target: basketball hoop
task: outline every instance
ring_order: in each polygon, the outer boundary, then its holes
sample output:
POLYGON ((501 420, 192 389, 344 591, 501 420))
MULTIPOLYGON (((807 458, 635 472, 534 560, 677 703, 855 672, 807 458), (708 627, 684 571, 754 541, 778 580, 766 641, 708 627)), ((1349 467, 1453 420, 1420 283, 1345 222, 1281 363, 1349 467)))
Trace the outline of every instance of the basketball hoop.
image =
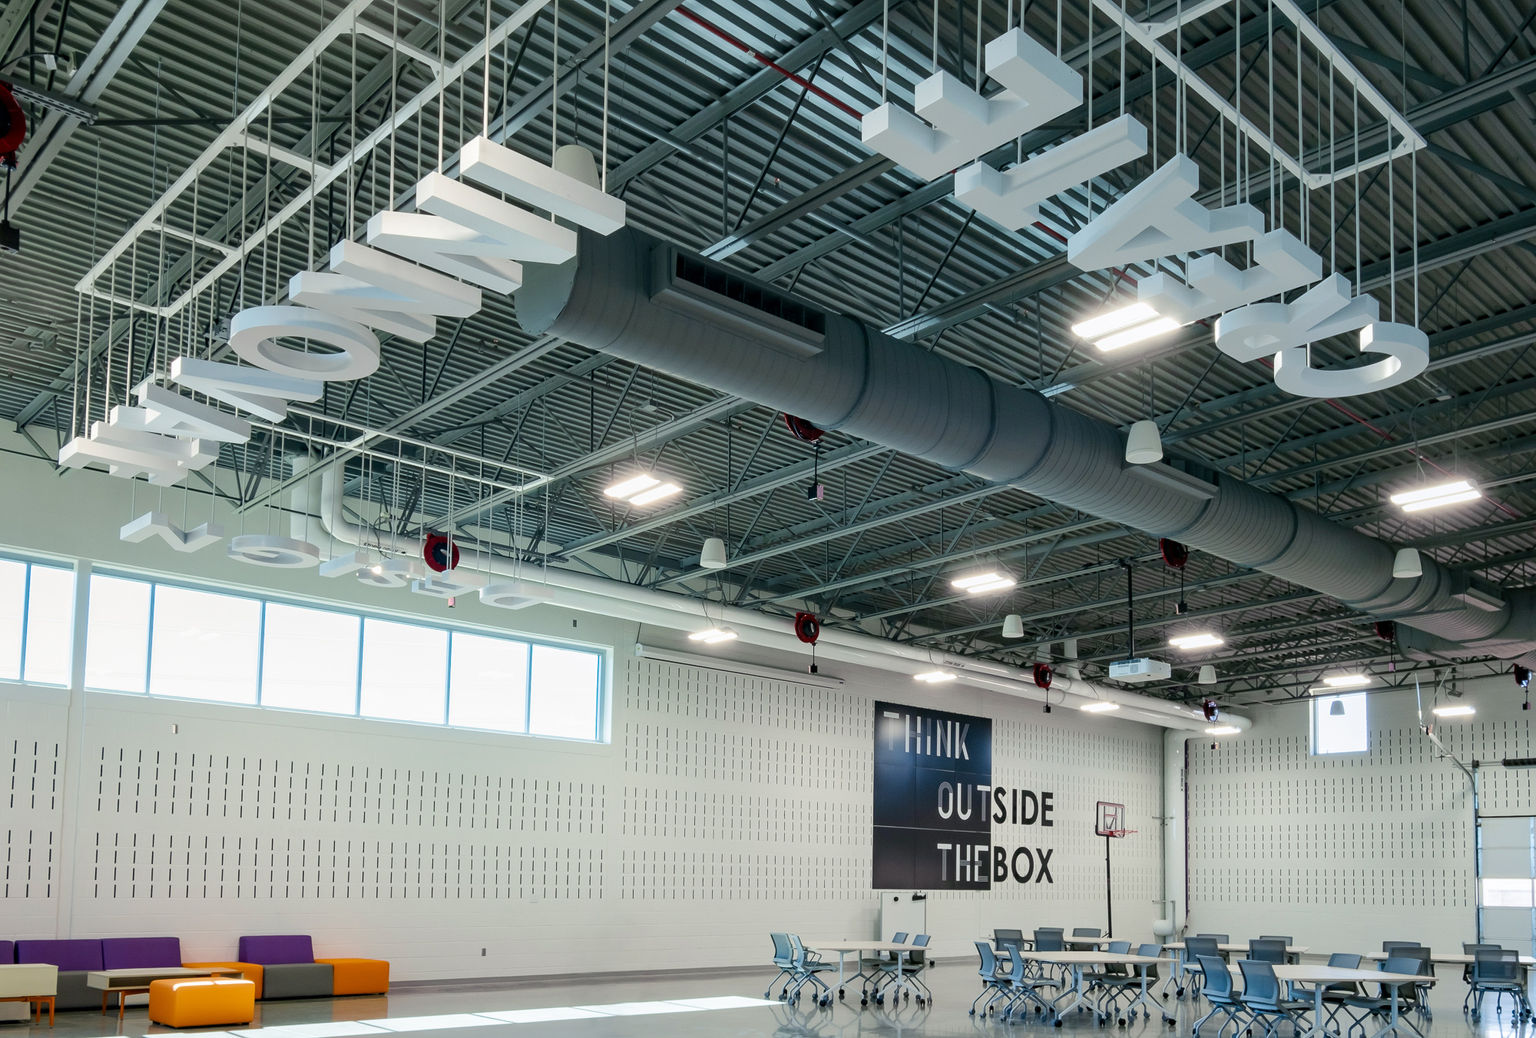
POLYGON ((1125 837, 1137 831, 1125 826, 1127 818, 1124 803, 1099 801, 1096 805, 1095 824, 1095 834, 1105 838, 1106 911, 1108 925, 1105 930, 1106 934, 1113 934, 1113 912, 1112 875, 1110 865, 1110 840, 1125 837))
POLYGON ((1107 838, 1122 838, 1138 831, 1124 826, 1126 817, 1125 804, 1099 801, 1096 806, 1095 834, 1107 838))

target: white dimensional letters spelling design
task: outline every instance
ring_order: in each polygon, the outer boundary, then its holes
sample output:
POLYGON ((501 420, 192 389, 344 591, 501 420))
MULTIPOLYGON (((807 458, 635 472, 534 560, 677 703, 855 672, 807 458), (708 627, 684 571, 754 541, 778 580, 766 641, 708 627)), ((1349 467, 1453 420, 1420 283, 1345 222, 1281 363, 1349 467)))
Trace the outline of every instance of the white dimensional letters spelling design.
MULTIPOLYGON (((1291 304, 1259 301, 1319 282, 1324 272, 1323 258, 1285 229, 1266 230, 1262 212, 1247 203, 1212 209, 1197 201, 1198 169, 1189 157, 1177 154, 1068 239, 1068 260, 1084 271, 1189 255, 1183 279, 1162 270, 1139 282, 1136 300, 1148 314, 1171 329, 1226 313, 1217 323, 1217 348, 1245 362, 1273 354, 1275 383, 1285 391, 1304 396, 1346 396, 1383 389, 1415 378, 1429 363, 1427 336, 1410 325, 1377 322, 1377 305, 1370 297, 1351 298, 1346 281, 1336 275, 1291 304), (1356 329, 1360 334, 1360 352, 1383 358, 1358 367, 1327 371, 1311 367, 1306 344, 1356 329), (1240 270, 1210 250, 1251 243, 1252 265, 1240 270)), ((917 84, 913 114, 888 102, 863 119, 863 142, 924 178, 933 179, 955 168, 955 199, 1009 229, 1021 229, 1039 220, 1042 201, 1147 154, 1147 131, 1126 114, 1001 172, 975 159, 1073 109, 1082 102, 1082 76, 1017 28, 991 41, 986 48, 986 71, 1006 88, 989 100, 942 71, 917 84)))
MULTIPOLYGON (((510 294, 522 285, 522 263, 561 263, 576 255, 576 231, 467 184, 432 172, 416 186, 418 213, 380 212, 366 223, 366 244, 344 240, 331 249, 328 271, 299 273, 290 281, 290 304, 250 307, 230 320, 230 347, 249 367, 180 356, 173 361, 166 380, 180 387, 271 422, 285 421, 290 403, 319 401, 327 382, 365 378, 379 366, 378 330, 423 343, 435 334, 437 316, 467 318, 482 306, 481 289, 510 294), (305 339, 304 349, 282 342, 305 339)), ((92 422, 89 435, 73 437, 58 453, 61 466, 105 464, 112 475, 170 486, 217 460, 219 443, 245 443, 251 436, 249 421, 169 387, 147 382, 135 388, 139 407, 113 406, 107 422, 92 422)), ((582 177, 559 171, 481 137, 467 143, 461 153, 462 178, 605 236, 625 225, 626 203, 597 189, 595 166, 584 152, 556 158, 585 159, 582 177)), ((250 535, 231 542, 230 556, 255 564, 288 567, 314 565, 319 555, 304 542, 250 535)), ((157 536, 178 550, 193 551, 219 538, 215 528, 182 533, 157 513, 148 513, 122 529, 122 539, 136 541, 157 536)), ((417 573, 405 568, 373 573, 369 576, 388 586, 402 586, 417 573)), ((358 571, 342 567, 327 575, 358 571)))

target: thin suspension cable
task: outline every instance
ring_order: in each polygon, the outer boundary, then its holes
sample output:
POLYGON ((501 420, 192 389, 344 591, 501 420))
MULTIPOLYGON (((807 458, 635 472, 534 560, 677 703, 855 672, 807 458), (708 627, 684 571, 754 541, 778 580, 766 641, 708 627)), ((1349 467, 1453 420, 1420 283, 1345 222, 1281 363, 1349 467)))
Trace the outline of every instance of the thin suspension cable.
MULTIPOLYGON (((348 90, 350 97, 349 125, 350 129, 349 150, 356 145, 358 139, 357 128, 358 95, 357 58, 357 16, 354 10, 350 45, 348 90)), ((355 233, 355 211, 357 198, 356 183, 357 162, 352 162, 348 164, 347 187, 347 238, 352 239, 355 233)))
MULTIPOLYGON (((391 5, 391 30, 389 102, 388 106, 389 118, 393 120, 398 92, 398 47, 393 44, 399 41, 398 24, 399 0, 395 0, 391 5)), ((396 198, 396 150, 399 127, 390 132, 389 143, 388 197, 391 201, 396 198)))
POLYGON ((554 0, 553 9, 553 18, 554 22, 552 44, 551 162, 553 163, 555 153, 558 149, 559 106, 560 92, 560 0, 554 0))
POLYGON ((1268 7, 1267 38, 1269 42, 1266 48, 1268 68, 1268 149, 1267 164, 1271 227, 1279 226, 1277 212, 1277 194, 1278 178, 1276 172, 1276 163, 1274 81, 1274 63, 1275 57, 1274 8, 1271 3, 1268 7))
POLYGON ((940 17, 938 0, 933 0, 932 9, 931 65, 930 72, 938 72, 938 42, 940 17))
POLYGON ((886 103, 888 95, 889 71, 890 8, 890 0, 883 0, 882 9, 881 69, 881 104, 886 103))
POLYGON ((1359 129, 1359 86, 1352 83, 1353 162, 1356 171, 1353 175, 1355 194, 1353 210, 1354 214, 1354 265, 1355 295, 1359 296, 1362 292, 1361 267, 1361 226, 1362 178, 1359 170, 1360 152, 1359 129))
POLYGON ((611 64, 611 0, 604 0, 604 53, 602 102, 600 189, 606 193, 608 172, 609 122, 609 99, 611 64))
POLYGON ((484 34, 484 62, 482 92, 482 136, 489 136, 490 90, 492 59, 491 34, 491 0, 485 0, 484 34))
POLYGON ((437 98, 438 114, 437 171, 442 172, 444 164, 445 111, 447 100, 446 86, 444 78, 446 71, 446 0, 439 0, 438 11, 439 30, 438 35, 438 66, 436 73, 438 84, 437 98))
POLYGON ((1335 64, 1330 57, 1328 64, 1328 125, 1330 178, 1329 179, 1329 216, 1327 229, 1329 248, 1329 266, 1332 271, 1337 271, 1336 195, 1337 173, 1337 141, 1335 107, 1335 64))

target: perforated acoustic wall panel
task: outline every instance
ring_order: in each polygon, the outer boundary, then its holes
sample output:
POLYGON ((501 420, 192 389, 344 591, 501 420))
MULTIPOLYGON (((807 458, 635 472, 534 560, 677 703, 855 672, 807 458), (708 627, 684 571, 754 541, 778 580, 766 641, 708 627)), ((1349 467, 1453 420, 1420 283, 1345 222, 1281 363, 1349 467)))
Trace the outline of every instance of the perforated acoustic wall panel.
MULTIPOLYGON (((1091 835, 1095 800, 1123 800, 1141 833, 1114 844, 1117 929, 1134 937, 1149 934, 1160 844, 1156 819, 1161 740, 1156 729, 1064 711, 1044 717, 1036 705, 961 688, 934 694, 879 673, 848 668, 841 689, 613 653, 610 744, 589 744, 137 697, 88 693, 72 719, 67 692, 0 688, 8 712, 0 825, 8 833, 0 908, 9 936, 70 936, 176 933, 189 960, 230 958, 241 933, 303 932, 314 935, 319 954, 387 957, 401 979, 764 963, 771 929, 831 937, 875 932, 881 904, 871 884, 873 703, 887 698, 994 718, 994 784, 1052 793, 1051 826, 995 824, 994 841, 1006 850, 1049 848, 1051 884, 998 882, 991 891, 933 896, 927 913, 936 953, 972 954, 969 941, 994 925, 1104 925, 1103 841, 1091 835), (71 886, 61 890, 59 860, 72 852, 71 886)), ((593 626, 587 641, 621 642, 617 627, 593 626)))
POLYGON ((0 851, 0 910, 8 929, 43 931, 55 926, 60 888, 60 838, 63 802, 62 771, 64 761, 65 711, 60 709, 58 693, 41 697, 19 690, 16 697, 0 703, 0 807, 0 835, 5 839, 0 851))
MULTIPOLYGON (((1194 930, 1289 934, 1316 950, 1378 951, 1382 939, 1415 939, 1437 948, 1454 948, 1475 936, 1473 817, 1470 781, 1419 730, 1416 703, 1411 689, 1369 696, 1369 752, 1312 756, 1308 703, 1287 704, 1263 711, 1258 728, 1244 738, 1222 741, 1214 751, 1204 740, 1190 740, 1189 795, 1190 926, 1194 930)), ((1530 715, 1521 713, 1505 678, 1464 684, 1467 700, 1479 705, 1476 718, 1436 723, 1435 732, 1452 754, 1465 762, 1531 754, 1530 715)), ((1531 774, 1487 767, 1482 769, 1483 811, 1532 807, 1531 774)))

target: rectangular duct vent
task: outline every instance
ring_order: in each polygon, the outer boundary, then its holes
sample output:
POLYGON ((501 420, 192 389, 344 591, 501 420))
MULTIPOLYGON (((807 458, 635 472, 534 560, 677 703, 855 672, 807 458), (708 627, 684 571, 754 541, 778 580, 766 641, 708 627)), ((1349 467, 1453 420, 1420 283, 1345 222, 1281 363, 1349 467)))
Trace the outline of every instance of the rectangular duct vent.
POLYGON ((826 314, 758 281, 666 246, 657 246, 653 258, 652 301, 671 310, 715 324, 734 333, 761 342, 765 347, 801 359, 821 353, 826 325, 826 314))

